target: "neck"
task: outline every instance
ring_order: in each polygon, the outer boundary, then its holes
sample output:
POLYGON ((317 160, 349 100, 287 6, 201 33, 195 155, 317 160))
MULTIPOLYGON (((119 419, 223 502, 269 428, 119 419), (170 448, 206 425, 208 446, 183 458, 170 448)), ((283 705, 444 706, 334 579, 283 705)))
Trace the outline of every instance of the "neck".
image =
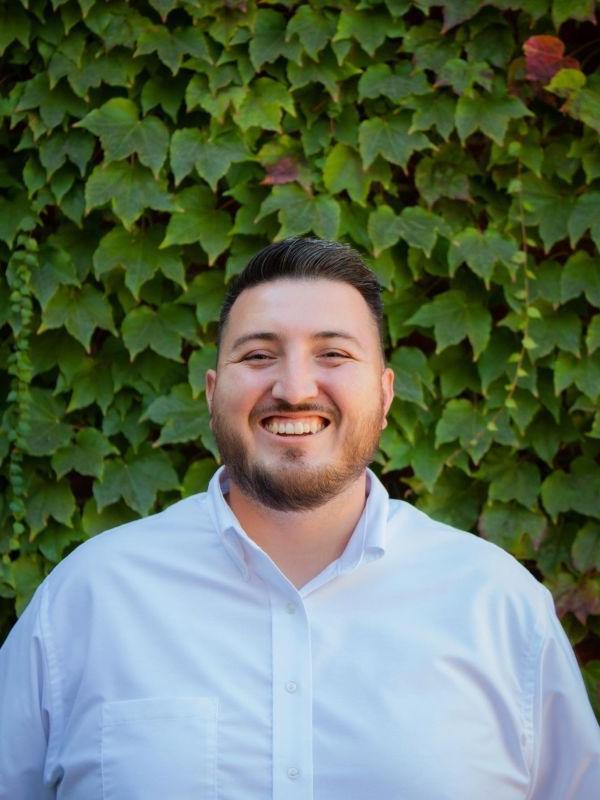
POLYGON ((286 512, 271 509, 258 503, 241 492, 232 480, 227 501, 244 530, 269 556, 289 580, 299 589, 342 554, 359 520, 365 505, 366 491, 366 472, 341 493, 320 507, 308 511, 286 512))

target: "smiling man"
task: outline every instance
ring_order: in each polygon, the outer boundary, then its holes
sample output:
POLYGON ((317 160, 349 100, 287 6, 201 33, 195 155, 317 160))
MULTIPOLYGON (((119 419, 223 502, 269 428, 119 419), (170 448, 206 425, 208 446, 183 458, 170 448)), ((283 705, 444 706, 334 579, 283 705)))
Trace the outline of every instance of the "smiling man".
POLYGON ((223 462, 206 492, 186 499, 159 514, 93 538, 61 563, 38 590, 0 653, 0 800, 63 798, 75 800, 443 800, 593 800, 600 785, 600 737, 571 648, 557 620, 549 593, 509 555, 476 537, 435 522, 404 502, 392 500, 369 468, 393 397, 393 374, 385 365, 382 344, 382 311, 379 284, 354 251, 337 243, 295 238, 262 250, 232 283, 221 314, 218 363, 205 379, 213 429, 223 462))

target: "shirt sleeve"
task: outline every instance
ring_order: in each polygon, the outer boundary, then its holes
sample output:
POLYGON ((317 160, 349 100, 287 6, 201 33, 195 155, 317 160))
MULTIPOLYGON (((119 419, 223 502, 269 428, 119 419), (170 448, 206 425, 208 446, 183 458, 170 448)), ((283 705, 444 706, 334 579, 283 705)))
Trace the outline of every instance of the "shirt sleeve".
POLYGON ((50 724, 49 693, 44 646, 40 621, 40 610, 42 590, 40 588, 10 633, 0 652, 0 800, 48 800, 56 796, 43 781, 50 724))
POLYGON ((535 762, 533 786, 527 800, 593 800, 600 796, 600 730, 589 702, 578 664, 570 644, 556 615, 550 592, 544 591, 548 608, 547 632, 540 652, 537 693, 534 711, 534 736, 535 762))

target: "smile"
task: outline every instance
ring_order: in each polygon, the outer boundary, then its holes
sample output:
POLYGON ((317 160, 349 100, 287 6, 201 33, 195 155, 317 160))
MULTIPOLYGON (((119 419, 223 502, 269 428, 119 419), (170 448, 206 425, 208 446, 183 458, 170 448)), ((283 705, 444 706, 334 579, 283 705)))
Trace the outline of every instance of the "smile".
POLYGON ((279 435, 291 436, 308 435, 318 433, 329 425, 329 421, 322 417, 310 416, 292 419, 284 417, 273 416, 264 419, 261 423, 264 428, 271 433, 279 435))

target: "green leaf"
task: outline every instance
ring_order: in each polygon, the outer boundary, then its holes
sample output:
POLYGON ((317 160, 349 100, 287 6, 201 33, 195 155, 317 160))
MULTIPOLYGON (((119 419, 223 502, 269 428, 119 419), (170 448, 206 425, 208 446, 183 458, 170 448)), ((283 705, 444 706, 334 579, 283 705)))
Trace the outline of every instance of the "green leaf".
POLYGON ((534 512, 514 504, 506 504, 494 503, 483 510, 479 523, 479 530, 484 538, 505 549, 516 557, 522 559, 531 557, 531 545, 525 540, 528 539, 536 548, 545 537, 547 530, 547 520, 543 514, 534 512))
POLYGON ((171 142, 171 164, 177 184, 195 168, 200 176, 206 180, 215 192, 218 180, 226 175, 231 165, 251 158, 245 144, 237 131, 229 131, 212 140, 206 140, 202 133, 195 129, 178 129, 173 135, 171 142))
POLYGON ((369 215, 368 228, 369 237, 373 245, 373 253, 375 257, 379 256, 381 252, 391 247, 396 244, 400 237, 400 233, 397 227, 397 217, 393 210, 384 204, 379 206, 369 215))
POLYGON ((150 208, 162 211, 171 211, 174 204, 163 183, 155 179, 150 172, 140 166, 123 162, 101 165, 95 168, 87 182, 85 192, 87 214, 94 208, 110 203, 115 214, 122 222, 126 229, 130 229, 146 208, 150 208))
POLYGON ((32 231, 37 222, 37 217, 26 192, 22 192, 12 199, 0 198, 0 240, 4 241, 11 248, 14 239, 19 231, 32 231))
POLYGON ((398 68, 393 71, 387 64, 376 64, 368 67, 361 77, 358 84, 359 100, 376 98, 383 95, 396 104, 413 95, 430 94, 431 88, 424 73, 417 71, 407 62, 402 62, 398 68))
POLYGON ((500 94, 474 93, 470 95, 463 95, 458 99, 455 118, 456 126, 460 139, 464 142, 472 133, 478 129, 494 140, 499 145, 503 144, 509 122, 513 119, 517 119, 532 115, 519 98, 500 94))
POLYGON ((42 72, 36 75, 26 83, 22 84, 23 91, 17 103, 16 111, 20 112, 32 109, 37 109, 44 125, 51 129, 61 125, 68 115, 80 118, 85 115, 88 109, 84 101, 78 97, 63 83, 51 89, 46 73, 42 72))
POLYGON ((313 196, 294 183, 274 187, 271 193, 262 204, 256 222, 277 210, 280 228, 275 239, 279 240, 292 236, 297 236, 311 232, 324 239, 332 240, 337 238, 340 224, 340 208, 337 202, 331 197, 324 195, 313 196))
POLYGON ((600 81, 597 74, 592 74, 589 77, 585 86, 578 91, 573 93, 567 100, 561 110, 580 120, 587 125, 597 133, 600 132, 600 81))
POLYGON ((575 201, 570 195, 566 195, 551 183, 532 174, 527 174, 521 179, 519 188, 515 191, 516 197, 514 216, 518 220, 522 217, 521 204, 527 213, 526 218, 527 223, 539 225, 539 234, 546 252, 558 241, 568 236, 567 226, 575 201))
POLYGON ((397 229, 402 240, 407 242, 410 246, 423 250, 427 256, 431 255, 438 233, 447 237, 450 235, 450 230, 440 216, 418 206, 404 208, 397 220, 397 229))
POLYGON ((149 419, 162 425, 161 433, 157 445, 194 441, 200 438, 205 449, 212 449, 213 443, 212 434, 210 428, 210 417, 204 397, 195 399, 192 394, 191 389, 187 384, 179 384, 173 388, 168 396, 160 397, 153 401, 141 419, 149 419))
POLYGON ((553 0, 552 7, 552 18, 556 31, 566 20, 573 19, 583 21, 588 21, 595 25, 596 20, 595 15, 595 9, 596 3, 592 0, 553 0))
POLYGON ((107 455, 116 453, 117 449, 98 431, 92 428, 84 428, 77 433, 74 443, 55 452, 52 458, 52 466, 58 478, 62 478, 67 473, 72 470, 81 475, 90 475, 98 478, 102 476, 104 459, 107 455))
POLYGON ((589 521, 579 530, 577 534, 571 550, 574 564, 578 571, 585 572, 592 570, 600 571, 600 525, 593 521, 589 521))
POLYGON ((75 508, 75 500, 68 482, 61 480, 56 482, 42 481, 36 482, 29 492, 26 508, 26 518, 32 534, 36 534, 46 526, 50 517, 70 527, 75 508))
POLYGON ((600 249, 600 192, 587 192, 580 196, 574 206, 568 221, 568 230, 571 242, 571 246, 574 247, 585 232, 589 229, 593 240, 597 248, 600 249))
POLYGON ((410 105, 415 111, 410 132, 425 131, 435 128, 443 139, 447 140, 455 125, 455 114, 456 100, 451 95, 438 91, 433 96, 429 94, 411 99, 410 105))
POLYGON ((456 94, 460 96, 470 91, 475 83, 489 91, 494 74, 488 63, 484 61, 469 61, 459 58, 455 58, 447 61, 438 72, 436 86, 450 86, 456 94))
POLYGON ((0 8, 0 57, 6 49, 14 40, 18 40, 24 48, 28 48, 31 29, 30 19, 24 10, 20 5, 15 5, 10 8, 7 6, 0 8))
POLYGON ((562 309, 558 312, 552 311, 547 312, 539 319, 531 319, 529 323, 529 336, 535 343, 535 347, 531 348, 532 354, 536 357, 541 357, 549 353, 556 347, 562 350, 578 355, 580 351, 581 329, 581 321, 578 315, 574 312, 562 309))
POLYGON ((226 294, 223 271, 217 269, 201 272, 195 276, 185 293, 176 302, 194 305, 196 309, 196 318, 205 331, 208 323, 219 320, 220 310, 226 294))
POLYGON ((176 197, 177 209, 173 214, 168 224, 165 237, 160 247, 164 249, 174 244, 182 244, 199 243, 207 254, 209 259, 209 264, 213 264, 217 257, 228 248, 230 240, 229 233, 232 225, 230 217, 226 212, 215 209, 215 197, 207 187, 199 186, 194 186, 180 192, 176 197))
POLYGON ((156 52, 160 60, 169 67, 173 75, 177 74, 181 66, 185 55, 191 55, 210 63, 210 55, 203 32, 196 28, 191 27, 182 29, 171 30, 165 25, 147 25, 138 37, 136 50, 134 56, 156 52))
POLYGON ((187 497, 197 493, 206 491, 210 480, 218 466, 214 460, 206 458, 192 463, 185 474, 182 484, 182 497, 187 497))
POLYGON ((123 498, 129 507, 141 515, 147 515, 154 505, 158 491, 172 490, 179 488, 179 480, 167 455, 161 452, 145 453, 135 454, 130 453, 124 460, 112 460, 107 462, 102 480, 94 483, 93 491, 99 511, 123 498))
POLYGON ((47 246, 40 253, 39 268, 32 272, 30 282, 33 292, 43 309, 59 286, 80 286, 80 282, 75 265, 69 253, 62 249, 58 250, 47 246))
POLYGON ((395 373, 395 382, 394 386, 395 396, 412 403, 416 403, 423 408, 427 407, 424 396, 424 389, 433 392, 434 377, 428 365, 427 360, 422 351, 412 347, 398 347, 392 354, 390 365, 395 373))
POLYGON ((89 353, 91 338, 96 327, 115 332, 111 308, 110 304, 103 294, 90 285, 85 285, 81 290, 64 286, 59 287, 48 303, 42 313, 42 321, 38 330, 39 334, 44 331, 64 326, 71 335, 85 347, 89 353))
POLYGON ((286 18, 281 14, 271 9, 258 9, 254 21, 254 32, 249 44, 249 56, 254 69, 258 72, 265 63, 271 63, 277 60, 280 56, 285 54, 289 47, 285 38, 286 18))
POLYGON ((342 11, 338 19, 337 31, 333 41, 337 41, 354 38, 370 56, 374 56, 375 52, 383 43, 387 37, 399 37, 405 32, 405 26, 401 20, 393 21, 388 14, 375 12, 371 9, 363 11, 353 9, 342 11))
POLYGON ((128 313, 123 321, 121 330, 124 343, 128 350, 132 360, 141 352, 148 347, 158 354, 175 361, 181 361, 181 337, 194 338, 194 326, 188 310, 174 305, 163 305, 156 311, 147 306, 135 307, 128 313))
POLYGON ((499 262, 511 267, 511 261, 519 249, 516 242, 490 228, 482 232, 469 226, 452 239, 448 255, 448 263, 451 275, 455 272, 458 265, 464 262, 478 275, 484 280, 488 289, 494 266, 499 262))
POLYGON ((181 286, 185 286, 185 277, 184 268, 177 248, 158 249, 164 236, 164 230, 160 225, 147 229, 133 229, 128 231, 120 227, 115 227, 101 240, 93 258, 95 274, 99 276, 119 266, 125 271, 125 284, 138 300, 141 287, 160 270, 164 275, 181 286))
POLYGON ((584 250, 573 253, 565 264, 561 276, 561 294, 563 303, 584 293, 591 305, 600 307, 600 257, 590 257, 584 250))
POLYGON ((474 461, 478 462, 489 448, 492 441, 492 433, 487 429, 486 421, 480 409, 466 399, 451 399, 447 403, 435 429, 435 446, 458 440, 462 448, 470 454, 474 461))
POLYGON ((572 510, 593 517, 600 518, 600 507, 598 503, 598 498, 600 491, 600 467, 590 458, 581 456, 572 463, 570 472, 566 473, 562 470, 557 470, 548 476, 544 481, 541 489, 542 499, 545 507, 555 521, 558 514, 572 510))
MULTIPOLYGON (((340 98, 340 84, 345 80, 361 71, 349 62, 340 65, 332 53, 327 52, 320 56, 318 62, 308 61, 300 65, 289 61, 287 68, 287 73, 291 88, 295 90, 304 87, 311 83, 321 83, 336 103, 340 98)), ((344 110, 347 114, 349 108, 347 105, 344 110)))
POLYGON ((600 346, 600 314, 596 314, 592 318, 589 324, 586 339, 586 344, 589 354, 594 353, 600 346))
POLYGON ((192 395, 194 399, 198 398, 204 390, 206 372, 210 369, 214 369, 216 365, 217 350, 215 345, 209 344, 193 352, 188 362, 188 381, 192 390, 192 395))
POLYGON ((293 98, 284 85, 269 78, 264 77, 256 80, 244 91, 244 97, 234 116, 236 122, 243 131, 254 126, 266 130, 281 131, 281 117, 284 110, 295 117, 295 110, 293 98))
POLYGON ((445 469, 442 473, 431 492, 422 492, 416 504, 418 508, 434 518, 446 524, 452 525, 462 530, 470 530, 475 525, 478 518, 483 497, 483 487, 458 469, 445 469))
POLYGON ((174 80, 165 76, 154 76, 145 83, 141 95, 141 106, 144 114, 158 105, 164 110, 175 124, 177 121, 177 115, 184 98, 184 89, 185 85, 181 79, 174 80))
POLYGON ((556 359, 554 372, 555 388, 557 395, 573 383, 592 400, 596 401, 600 396, 600 352, 578 359, 569 354, 561 352, 556 359))
POLYGON ((113 98, 88 114, 77 124, 98 136, 103 148, 106 162, 117 161, 136 153, 142 164, 151 168, 156 177, 165 161, 169 144, 169 133, 163 122, 156 117, 148 116, 140 121, 137 107, 133 101, 123 98, 113 98))
POLYGON ((365 205, 367 193, 369 189, 370 181, 368 176, 363 169, 360 157, 354 150, 345 144, 337 143, 330 151, 326 158, 323 170, 323 178, 326 188, 334 194, 346 190, 351 198, 360 205, 365 205))
POLYGON ((34 456, 52 455, 58 449, 69 445, 72 434, 72 427, 63 422, 65 414, 65 405, 63 401, 53 396, 50 390, 31 387, 29 391, 30 401, 30 432, 25 438, 25 452, 34 456))
POLYGON ((413 447, 410 456, 410 463, 416 478, 422 482, 428 491, 433 491, 435 485, 441 474, 446 461, 450 454, 453 448, 448 446, 435 447, 432 435, 428 435, 420 437, 413 447))
POLYGON ((82 516, 82 527, 87 537, 90 537, 132 521, 136 518, 136 514, 121 501, 99 511, 94 497, 92 497, 86 502, 82 516))
POLYGON ((319 13, 308 5, 300 5, 287 25, 286 37, 288 41, 293 35, 297 36, 303 48, 310 57, 316 61, 320 52, 331 38, 335 30, 335 26, 323 12, 319 13))
POLYGON ((475 298, 471 298, 461 290, 450 290, 437 296, 430 302, 421 307, 407 322, 410 324, 428 327, 433 325, 437 344, 436 352, 440 352, 450 345, 455 344, 467 337, 471 343, 476 359, 482 353, 488 344, 491 328, 491 316, 485 307, 475 298))
POLYGON ((409 159, 414 152, 432 147, 431 143, 426 136, 420 133, 410 133, 412 118, 410 112, 402 112, 386 118, 373 118, 363 121, 359 128, 359 147, 365 169, 367 169, 379 154, 388 161, 398 165, 405 169, 409 159))
POLYGON ((92 155, 95 144, 95 138, 86 131, 78 130, 73 130, 68 133, 57 131, 39 143, 39 160, 46 170, 48 179, 65 163, 67 159, 76 165, 83 177, 87 165, 92 155))
POLYGON ((536 465, 531 462, 515 460, 511 458, 500 463, 488 477, 492 478, 489 489, 489 499, 506 502, 515 500, 527 508, 533 508, 536 503, 541 482, 539 470, 536 465))

